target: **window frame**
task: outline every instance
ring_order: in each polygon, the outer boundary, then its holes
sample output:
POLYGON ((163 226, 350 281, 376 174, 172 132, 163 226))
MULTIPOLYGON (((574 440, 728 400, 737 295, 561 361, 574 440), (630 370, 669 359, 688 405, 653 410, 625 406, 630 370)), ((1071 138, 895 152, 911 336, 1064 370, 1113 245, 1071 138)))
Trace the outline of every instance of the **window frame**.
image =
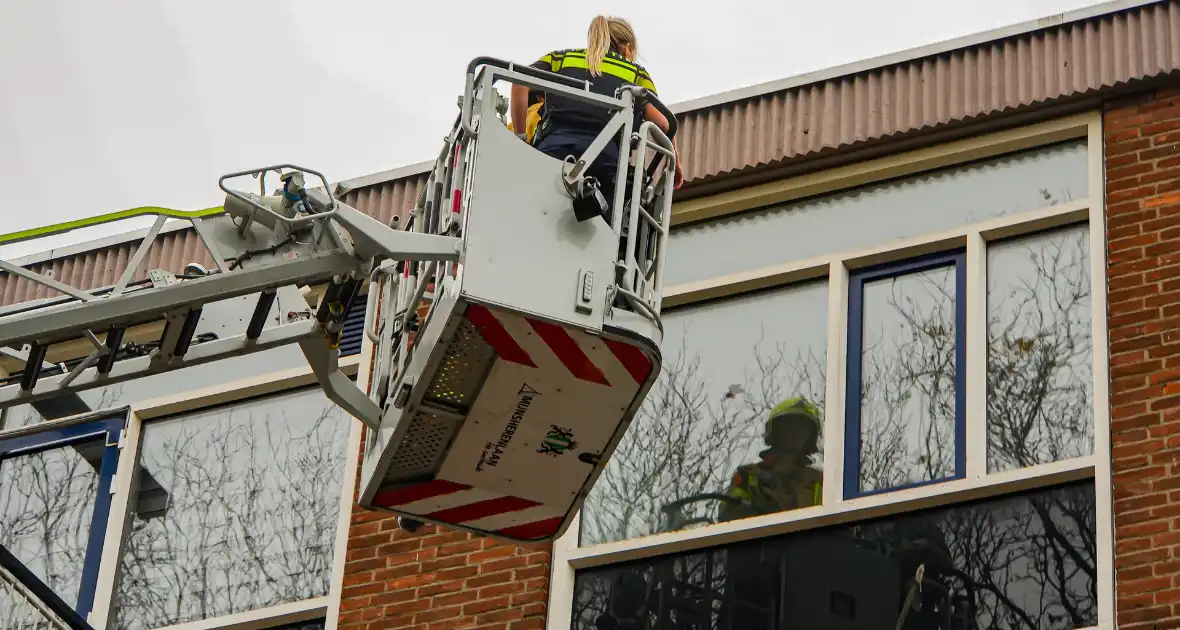
POLYGON ((966 328, 966 285, 967 281, 966 252, 963 248, 860 269, 850 274, 848 315, 846 389, 844 429, 844 499, 846 500, 961 479, 966 476, 966 328), (860 490, 862 409, 859 402, 863 391, 863 370, 864 292, 865 284, 873 281, 893 279, 912 274, 951 266, 955 268, 955 405, 954 432, 955 436, 954 473, 947 477, 864 491, 860 490))
MULTIPOLYGON (((293 393, 314 384, 316 379, 309 366, 304 365, 280 371, 134 403, 129 414, 127 447, 122 454, 115 486, 115 500, 102 559, 101 587, 95 601, 103 603, 101 609, 96 605, 89 621, 98 630, 102 630, 113 620, 122 549, 133 518, 131 499, 136 464, 140 457, 144 427, 155 420, 200 412, 213 408, 293 393)), ((243 627, 260 628, 322 618, 338 607, 346 551, 347 525, 351 519, 354 487, 360 452, 360 422, 354 420, 349 428, 341 491, 341 500, 328 592, 325 596, 161 627, 154 630, 206 630, 243 627)), ((340 358, 341 371, 350 376, 357 375, 371 342, 365 337, 361 354, 340 358)))
POLYGON ((567 630, 571 627, 576 571, 921 509, 986 498, 1072 481, 1094 480, 1096 503, 1098 629, 1114 628, 1113 526, 1110 448, 1110 408, 1105 266, 1104 151, 1101 112, 1093 110, 1051 120, 966 138, 903 153, 677 203, 673 211, 673 227, 823 194, 1073 140, 1086 139, 1088 193, 1084 198, 861 249, 787 262, 669 287, 663 297, 666 310, 813 279, 828 278, 829 314, 823 501, 822 505, 701 527, 582 547, 578 546, 579 516, 553 547, 547 630, 567 630), (966 459, 960 478, 845 498, 845 412, 848 368, 850 288, 854 275, 874 266, 961 249, 964 260, 965 343, 959 344, 966 357, 962 378, 965 402, 961 431, 966 459), (1094 443, 1091 455, 1003 472, 987 473, 986 379, 987 345, 987 243, 1071 225, 1088 225, 1091 299, 1092 386, 1094 443))
MULTIPOLYGON (((75 424, 83 419, 119 410, 125 420, 117 447, 118 455, 108 492, 100 493, 109 505, 96 569, 97 575, 91 606, 84 618, 97 630, 103 630, 113 621, 122 552, 132 521, 132 489, 139 460, 144 427, 153 420, 203 411, 211 408, 291 393, 315 384, 316 380, 309 364, 303 363, 289 368, 204 387, 185 390, 155 398, 121 403, 110 409, 61 418, 0 432, 0 441, 10 437, 47 430, 55 426, 75 424)), ((326 627, 333 628, 340 604, 355 486, 360 463, 362 424, 353 418, 347 438, 339 511, 327 594, 314 598, 157 628, 156 630, 204 630, 242 628, 265 628, 326 618, 326 627)), ((359 342, 338 360, 343 373, 362 382, 368 382, 373 347, 370 338, 360 330, 359 342)), ((350 312, 348 322, 354 326, 364 319, 365 302, 362 295, 356 312, 350 312)))
POLYGON ((121 445, 130 410, 115 408, 15 430, 0 436, 0 461, 32 455, 97 439, 104 440, 103 454, 97 475, 96 496, 87 539, 82 570, 79 580, 78 602, 74 603, 67 602, 83 619, 94 609, 95 595, 99 582, 100 562, 104 552, 112 504, 111 490, 120 459, 121 445))

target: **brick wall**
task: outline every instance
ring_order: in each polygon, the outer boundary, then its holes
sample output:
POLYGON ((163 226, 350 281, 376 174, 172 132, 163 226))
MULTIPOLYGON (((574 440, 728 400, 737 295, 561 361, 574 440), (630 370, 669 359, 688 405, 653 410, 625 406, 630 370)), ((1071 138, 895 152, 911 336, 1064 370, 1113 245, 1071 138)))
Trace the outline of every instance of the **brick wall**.
POLYGON ((374 630, 396 629, 431 630, 473 629, 484 630, 539 630, 545 627, 551 547, 547 544, 510 545, 462 532, 428 525, 412 535, 399 529, 395 517, 387 512, 366 510, 354 505, 349 534, 338 628, 374 630))
MULTIPOLYGON (((551 544, 512 545, 454 530, 427 525, 412 534, 400 530, 392 512, 364 510, 353 504, 338 626, 342 630, 381 630, 392 629, 437 630, 467 629, 480 630, 539 630, 545 627, 551 552, 551 544)), ((424 319, 426 307, 419 309, 419 317, 424 319)), ((359 479, 354 491, 354 502, 359 492, 359 479)))
POLYGON ((1114 500, 1117 625, 1121 630, 1180 628, 1180 89, 1167 89, 1108 104, 1104 116, 1107 173, 1106 204, 1109 247, 1108 287, 1114 500))

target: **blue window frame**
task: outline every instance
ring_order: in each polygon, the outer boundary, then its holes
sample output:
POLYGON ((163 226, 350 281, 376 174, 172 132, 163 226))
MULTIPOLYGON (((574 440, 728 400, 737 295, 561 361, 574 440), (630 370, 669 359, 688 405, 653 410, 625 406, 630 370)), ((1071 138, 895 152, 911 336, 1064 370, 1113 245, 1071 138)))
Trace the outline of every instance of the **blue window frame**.
POLYGON ((84 618, 91 612, 111 503, 111 489, 118 462, 120 433, 126 426, 126 409, 113 413, 107 411, 101 416, 66 425, 0 439, 0 462, 64 447, 79 446, 85 443, 102 444, 100 457, 88 462, 97 468, 97 493, 86 541, 82 572, 79 578, 77 602, 73 602, 75 611, 84 618))
MULTIPOLYGON (((965 419, 966 305, 966 272, 965 251, 958 250, 857 270, 850 275, 845 422, 844 497, 848 499, 962 478, 965 473, 966 443, 965 419), (896 318, 913 345, 924 344, 925 354, 898 346, 892 358, 892 367, 882 369, 875 359, 867 366, 865 351, 882 353, 885 343, 867 339, 865 317, 886 319, 868 309, 879 303, 877 288, 885 284, 896 288, 903 280, 935 285, 929 278, 942 271, 945 285, 927 293, 943 303, 949 322, 920 325, 895 302, 896 318), (918 412, 918 433, 928 447, 939 451, 938 456, 922 453, 914 460, 927 468, 919 480, 898 467, 910 452, 908 416, 897 401, 917 404, 918 412), (887 441, 877 434, 864 439, 865 428, 876 429, 882 415, 892 427, 887 441), (879 400, 883 390, 887 411, 865 418, 865 401, 879 400), (866 305, 866 284, 875 291, 873 300, 866 305), (936 423, 954 436, 937 435, 936 423), (869 465, 865 465, 866 442, 871 454, 869 465), (928 429, 920 428, 924 418, 929 419, 928 429), (881 467, 891 467, 890 474, 880 473, 881 467), (947 393, 947 386, 953 384, 954 393, 947 393), (865 379, 866 366, 872 377, 865 379), (925 394, 927 400, 915 400, 925 394), (865 484, 867 473, 872 479, 865 484), (917 361, 922 365, 905 364, 917 361)), ((920 309, 915 299, 907 295, 900 301, 912 309, 920 309)))

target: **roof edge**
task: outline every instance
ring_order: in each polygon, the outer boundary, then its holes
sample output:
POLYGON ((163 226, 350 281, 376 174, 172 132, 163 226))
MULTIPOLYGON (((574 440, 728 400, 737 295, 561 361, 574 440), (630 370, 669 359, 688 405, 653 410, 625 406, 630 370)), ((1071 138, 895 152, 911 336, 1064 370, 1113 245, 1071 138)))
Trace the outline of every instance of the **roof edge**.
POLYGON ((681 102, 670 106, 675 115, 757 97, 810 84, 817 83, 962 49, 1050 28, 1156 4, 1167 4, 1170 0, 1114 0, 1107 2, 972 34, 798 75, 735 89, 681 102))
MULTIPOLYGON (((141 228, 94 239, 81 241, 8 260, 13 264, 20 266, 27 266, 116 246, 143 239, 147 236, 150 228, 141 228)), ((191 228, 192 224, 186 221, 175 219, 167 221, 158 233, 162 235, 191 228)))
POLYGON ((384 183, 394 180, 421 174, 429 171, 434 164, 434 160, 429 160, 346 180, 337 183, 334 192, 337 196, 345 194, 354 190, 384 183))

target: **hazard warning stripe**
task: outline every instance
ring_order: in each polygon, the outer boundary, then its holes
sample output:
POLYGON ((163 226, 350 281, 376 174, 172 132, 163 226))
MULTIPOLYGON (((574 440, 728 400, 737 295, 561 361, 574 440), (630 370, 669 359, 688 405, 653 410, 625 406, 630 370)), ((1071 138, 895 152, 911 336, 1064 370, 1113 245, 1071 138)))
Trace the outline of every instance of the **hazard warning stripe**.
POLYGON ((642 384, 650 374, 652 367, 651 361, 642 350, 634 346, 605 338, 605 342, 615 356, 631 375, 637 383, 642 384))
POLYGON ((522 510, 539 505, 539 503, 525 499, 509 496, 505 496, 429 513, 426 517, 437 520, 454 523, 462 523, 500 514, 522 510))
POLYGON ((579 379, 611 387, 601 369, 595 365, 578 344, 565 329, 558 325, 529 318, 525 318, 532 327, 573 375, 579 379))
POLYGON ((409 503, 397 505, 398 509, 409 513, 421 515, 466 505, 480 501, 497 498, 503 495, 475 488, 449 494, 441 495, 409 503))
POLYGON ((564 510, 549 505, 540 505, 518 511, 505 513, 463 523, 467 527, 482 531, 492 532, 507 528, 545 520, 564 514, 564 510))
POLYGON ((497 530, 497 533, 510 537, 521 539, 534 539, 549 535, 557 531, 565 517, 555 517, 546 520, 529 523, 497 530))
POLYGON ((472 304, 467 307, 466 316, 473 324, 487 343, 496 351, 500 358, 506 361, 536 367, 536 365, 528 354, 507 331, 498 319, 484 306, 472 304))
POLYGON ((440 479, 377 493, 373 500, 375 504, 387 506, 402 505, 434 497, 471 489, 471 486, 440 479))

